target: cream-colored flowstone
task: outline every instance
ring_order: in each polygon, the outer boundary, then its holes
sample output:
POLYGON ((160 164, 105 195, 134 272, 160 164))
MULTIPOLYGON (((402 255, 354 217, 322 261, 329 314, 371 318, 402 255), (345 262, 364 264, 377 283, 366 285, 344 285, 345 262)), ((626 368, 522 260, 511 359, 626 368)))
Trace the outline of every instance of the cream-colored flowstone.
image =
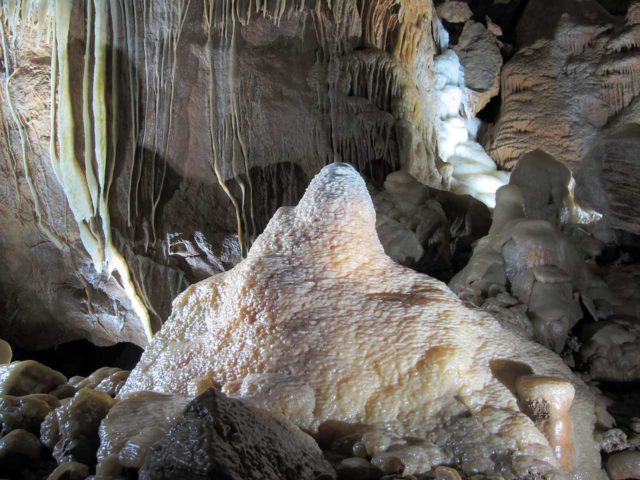
POLYGON ((327 434, 337 425, 383 429, 402 435, 428 439, 443 449, 438 455, 469 473, 505 474, 509 478, 561 477, 563 465, 573 472, 573 478, 601 479, 599 449, 592 437, 596 422, 595 399, 555 354, 504 329, 489 315, 467 307, 441 282, 398 265, 385 255, 375 231, 375 212, 364 182, 352 167, 334 163, 320 171, 296 208, 281 208, 252 247, 246 259, 234 269, 194 285, 175 300, 173 315, 156 336, 121 392, 121 398, 141 389, 189 396, 212 384, 228 394, 243 397, 285 416, 307 430, 327 434), (491 453, 477 458, 486 445, 491 445, 491 453), (526 382, 526 395, 517 395, 526 382), (563 409, 549 410, 562 403, 563 409), (543 436, 553 429, 549 440, 543 436))

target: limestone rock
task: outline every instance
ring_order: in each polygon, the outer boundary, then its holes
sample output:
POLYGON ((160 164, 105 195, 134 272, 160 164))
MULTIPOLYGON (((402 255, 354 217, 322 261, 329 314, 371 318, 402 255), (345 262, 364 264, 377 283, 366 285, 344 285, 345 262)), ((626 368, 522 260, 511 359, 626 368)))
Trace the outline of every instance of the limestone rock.
POLYGON ((403 0, 397 5, 384 0, 343 0, 319 5, 296 1, 239 5, 234 9, 209 9, 213 3, 201 1, 146 0, 132 3, 42 2, 10 1, 0 14, 8 50, 3 60, 0 123, 0 170, 6 180, 0 187, 0 295, 6 299, 11 322, 0 322, 0 337, 34 350, 85 337, 100 345, 129 341, 144 347, 169 314, 171 301, 190 283, 232 267, 246 251, 279 206, 295 204, 309 180, 323 165, 336 159, 357 165, 360 171, 404 167, 424 183, 442 187, 432 140, 436 114, 431 107, 435 43, 433 28, 434 7, 431 0, 403 0), (117 52, 114 58, 100 53, 117 52))
POLYGON ((637 320, 640 316, 640 300, 638 296, 640 289, 640 269, 635 265, 614 265, 602 266, 597 271, 598 275, 587 289, 581 292, 582 300, 587 307, 593 320, 583 326, 579 339, 582 345, 578 354, 584 369, 592 379, 600 381, 627 382, 640 380, 640 331, 637 320))
POLYGON ((577 168, 575 173, 577 185, 576 196, 580 203, 603 214, 606 222, 611 227, 636 234, 640 234, 640 187, 640 157, 638 153, 640 146, 640 126, 636 124, 629 124, 604 132, 596 138, 577 168))
POLYGON ((76 394, 78 389, 69 383, 65 383, 57 387, 49 393, 60 400, 67 398, 72 397, 76 394))
POLYGON ((94 389, 105 380, 109 378, 113 375, 121 371, 119 368, 111 367, 101 367, 92 373, 86 378, 80 377, 73 377, 69 379, 69 383, 78 389, 85 388, 90 388, 94 389))
POLYGON ((449 459, 442 449, 436 445, 428 442, 418 443, 417 442, 411 445, 397 445, 375 455, 371 458, 371 463, 387 474, 399 473, 403 476, 430 471, 432 468, 447 462, 449 459))
POLYGON ((0 365, 0 395, 11 395, 18 396, 27 395, 35 393, 47 393, 53 390, 67 381, 66 377, 60 373, 40 363, 33 360, 26 360, 13 362, 5 365, 0 365))
POLYGON ((212 238, 208 238, 201 232, 195 232, 192 238, 187 238, 181 233, 168 233, 166 241, 168 256, 182 259, 187 266, 184 270, 188 271, 188 278, 193 281, 198 281, 231 268, 241 260, 240 247, 237 235, 217 235, 212 238))
POLYGON ((632 319, 616 318, 609 320, 603 320, 585 325, 584 332, 582 336, 583 345, 579 353, 580 358, 584 364, 584 368, 594 380, 619 382, 636 381, 640 379, 640 329, 632 319))
POLYGON ((94 390, 107 393, 113 397, 116 397, 120 390, 124 385, 129 375, 129 371, 120 370, 103 379, 98 385, 97 384, 94 390))
POLYGON ((49 476, 46 480, 85 480, 89 475, 90 470, 88 466, 77 462, 67 462, 58 466, 49 476))
POLYGON ((376 226, 377 231, 384 244, 386 253, 400 264, 408 266, 414 265, 424 256, 424 250, 420 242, 414 232, 397 221, 382 213, 377 215, 376 226))
POLYGON ((336 470, 339 480, 377 480, 384 474, 379 469, 373 466, 370 462, 363 458, 359 457, 351 457, 343 460, 336 466, 336 470))
POLYGON ((387 175, 382 190, 369 186, 376 213, 376 230, 386 254, 401 264, 441 279, 450 279, 454 272, 466 263, 471 253, 471 244, 486 234, 491 222, 491 214, 483 203, 469 196, 461 196, 430 188, 423 185, 405 171, 400 170, 387 175))
POLYGON ((230 271, 197 284, 176 299, 172 317, 151 344, 119 395, 124 398, 136 391, 147 390, 185 395, 196 393, 204 385, 217 385, 226 393, 254 401, 270 411, 289 417, 308 431, 326 430, 336 424, 383 425, 395 434, 426 438, 441 447, 453 441, 456 458, 466 457, 465 471, 492 474, 505 466, 493 463, 493 455, 511 457, 515 451, 522 455, 513 465, 513 476, 524 476, 526 472, 558 472, 560 459, 555 458, 548 440, 518 405, 509 378, 532 373, 562 378, 576 389, 570 412, 573 425, 572 443, 576 452, 572 470, 577 477, 602 478, 593 432, 596 420, 594 398, 558 357, 542 347, 502 328, 490 315, 464 306, 444 284, 399 266, 386 256, 375 232, 375 211, 364 183, 352 167, 332 163, 313 180, 298 207, 280 209, 242 263, 230 271), (481 430, 495 433, 478 440, 481 430), (481 453, 486 445, 495 455, 481 453), (453 439, 450 432, 461 433, 453 439))
POLYGON ((570 16, 577 25, 589 26, 607 24, 615 24, 616 19, 607 12, 597 1, 585 0, 558 0, 552 3, 542 0, 531 0, 525 4, 522 13, 516 27, 517 43, 523 46, 529 46, 539 40, 553 38, 564 16, 570 16))
POLYGON ((607 470, 612 480, 640 479, 640 451, 635 451, 631 450, 618 453, 611 456, 607 461, 607 470))
POLYGON ((437 13, 440 18, 450 23, 463 23, 470 19, 473 14, 467 3, 468 2, 457 0, 447 0, 437 6, 437 13))
POLYGON ((12 351, 10 345, 5 341, 1 339, 0 340, 0 364, 5 364, 10 362, 12 357, 12 351))
POLYGON ((617 428, 613 428, 606 431, 602 433, 601 438, 601 446, 603 451, 609 454, 627 449, 629 446, 627 439, 627 435, 621 430, 617 428))
MULTIPOLYGON (((580 190, 573 191, 574 182, 568 168, 540 151, 525 154, 511 176, 510 184, 498 190, 493 222, 489 235, 479 241, 469 263, 449 284, 462 297, 495 315, 502 324, 536 340, 559 352, 568 347, 568 331, 582 316, 583 305, 592 320, 581 325, 580 334, 573 339, 577 344, 570 348, 587 376, 593 380, 621 382, 640 380, 639 330, 636 319, 640 317, 640 270, 634 265, 595 266, 592 259, 600 254, 603 246, 589 233, 600 215, 580 205, 580 190), (510 298, 516 303, 504 302, 510 298)), ((596 181, 592 191, 598 188, 596 181)))
POLYGON ((502 36, 503 34, 502 28, 496 23, 487 15, 486 17, 485 15, 485 20, 487 27, 488 30, 497 38, 502 36))
MULTIPOLYGON (((526 307, 526 314, 531 322, 535 339, 559 353, 564 349, 569 331, 583 316, 577 293, 589 294, 591 288, 601 282, 585 262, 588 255, 580 247, 575 238, 561 231, 562 222, 592 220, 599 217, 592 212, 584 210, 574 202, 572 187, 574 183, 567 167, 539 150, 524 156, 512 174, 509 184, 498 190, 496 197, 497 203, 489 235, 478 242, 469 264, 451 280, 450 286, 462 297, 479 306, 484 304, 487 298, 506 292, 526 307)), ((498 315, 502 319, 509 320, 508 316, 498 315)))
POLYGON ((32 433, 39 435, 41 424, 50 411, 58 407, 60 403, 57 398, 51 395, 41 394, 33 394, 19 397, 9 395, 5 395, 0 398, 0 422, 2 429, 1 434, 3 435, 15 429, 23 429, 32 433))
MULTIPOLYGON (((487 155, 482 146, 475 141, 479 126, 479 120, 473 118, 474 109, 479 105, 476 100, 487 92, 475 91, 468 87, 460 58, 454 50, 446 49, 434 61, 436 75, 435 82, 435 102, 438 120, 436 124, 438 151, 445 184, 455 193, 471 195, 484 203, 492 209, 495 205, 495 191, 508 181, 509 173, 498 170, 494 161, 487 155)), ((476 76, 477 86, 481 88, 483 69, 490 70, 491 66, 481 65, 471 54, 465 57, 476 76)), ((461 52, 466 55, 475 46, 471 44, 465 44, 461 52)), ((483 27, 478 23, 479 27, 470 27, 466 38, 470 41, 473 31, 483 27)), ((482 49, 483 42, 479 44, 482 49)), ((486 35, 491 36, 486 30, 486 35)))
POLYGON ((300 479, 319 480, 335 479, 335 474, 313 439, 288 422, 273 417, 238 400, 228 398, 215 389, 209 389, 191 402, 161 443, 153 448, 145 465, 140 472, 140 479, 192 479, 227 478, 231 480, 241 480, 258 475, 262 478, 277 480, 281 479, 294 480, 300 479))
POLYGON ((70 378, 67 385, 60 389, 59 394, 66 396, 69 392, 72 397, 77 390, 84 388, 90 388, 100 392, 106 392, 114 398, 124 384, 129 375, 128 371, 113 367, 101 367, 86 378, 78 376, 70 378))
POLYGON ((564 161, 574 171, 604 127, 609 124, 637 122, 638 109, 634 100, 640 92, 640 58, 636 52, 637 39, 640 35, 640 27, 632 24, 624 24, 603 12, 596 1, 562 0, 548 5, 543 1, 530 2, 521 20, 534 37, 503 66, 501 82, 501 113, 486 140, 487 151, 500 166, 512 169, 523 154, 536 149, 544 149, 555 158, 564 161))
POLYGON ((459 57, 464 74, 464 81, 468 91, 468 102, 470 113, 474 116, 488 104, 491 99, 499 93, 500 85, 500 73, 504 62, 495 36, 485 27, 481 23, 470 21, 465 24, 457 44, 454 49, 459 57))
POLYGON ((41 427, 41 440, 44 445, 53 449, 53 456, 60 463, 75 461, 91 466, 96 465, 96 454, 99 444, 98 430, 101 422, 115 402, 109 395, 89 388, 83 388, 72 398, 63 400, 60 407, 50 413, 41 427))
POLYGON ((17 475, 21 468, 38 464, 40 459, 41 446, 37 436, 25 430, 17 429, 0 438, 0 474, 6 475, 8 473, 11 475, 17 475))

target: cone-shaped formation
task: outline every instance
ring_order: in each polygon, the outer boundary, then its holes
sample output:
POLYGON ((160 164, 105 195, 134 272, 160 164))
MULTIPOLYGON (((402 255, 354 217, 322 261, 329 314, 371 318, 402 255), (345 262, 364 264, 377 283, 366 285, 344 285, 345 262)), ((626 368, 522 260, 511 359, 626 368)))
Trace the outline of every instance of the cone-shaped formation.
POLYGON ((313 180, 298 207, 280 209, 250 251, 248 258, 235 268, 193 286, 176 299, 172 316, 155 338, 122 391, 121 397, 142 389, 191 395, 210 385, 221 387, 225 393, 247 398, 264 407, 286 416, 302 427, 325 434, 336 421, 367 428, 384 428, 398 434, 428 439, 442 449, 439 462, 456 465, 465 472, 494 474, 507 468, 516 478, 561 472, 567 460, 554 455, 555 446, 526 411, 521 410, 515 384, 519 376, 534 374, 573 383, 575 398, 570 408, 573 431, 573 468, 576 478, 601 478, 600 461, 593 433, 596 420, 594 400, 588 391, 555 354, 504 329, 490 315, 465 307, 443 283, 395 264, 384 253, 376 235, 374 210, 363 180, 350 166, 332 163, 313 180))

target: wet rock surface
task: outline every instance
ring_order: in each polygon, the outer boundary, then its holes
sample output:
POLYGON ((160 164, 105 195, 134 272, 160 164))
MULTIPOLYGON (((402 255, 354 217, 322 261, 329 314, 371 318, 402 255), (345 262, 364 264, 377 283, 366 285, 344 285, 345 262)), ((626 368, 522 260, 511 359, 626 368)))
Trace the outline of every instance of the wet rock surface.
POLYGON ((165 437, 166 433, 183 411, 189 401, 187 398, 161 394, 153 392, 139 392, 117 403, 102 422, 100 428, 100 447, 97 453, 98 462, 103 463, 110 468, 140 468, 146 460, 150 447, 165 437))
POLYGON ((89 477, 90 470, 88 466, 74 461, 61 464, 47 477, 47 480, 83 480, 89 477))
POLYGON ((161 444, 152 448, 146 463, 140 472, 140 479, 190 479, 227 478, 231 480, 242 480, 250 478, 259 472, 260 478, 290 480, 307 479, 328 480, 336 478, 330 464, 325 461, 319 448, 313 439, 286 421, 276 419, 238 400, 230 399, 213 389, 209 389, 191 402, 161 444))
POLYGON ((612 480, 635 479, 640 478, 640 451, 627 451, 615 454, 610 457, 607 462, 607 470, 612 480))
POLYGON ((85 387, 81 389, 71 398, 63 400, 60 407, 50 414, 52 418, 47 419, 47 428, 43 428, 42 437, 45 444, 49 447, 53 444, 53 456, 60 463, 71 461, 76 461, 87 465, 94 466, 96 462, 96 455, 99 445, 98 429, 102 420, 116 401, 108 394, 85 387))
POLYGON ((32 360, 14 362, 4 366, 4 376, 2 380, 5 390, 15 394, 0 396, 0 474, 12 479, 37 480, 46 478, 74 480, 87 478, 94 470, 99 442, 98 429, 105 415, 117 402, 114 398, 119 387, 127 377, 128 372, 115 368, 101 368, 86 377, 75 376, 67 380, 63 374, 32 360))
POLYGON ((54 395, 40 394, 32 394, 18 397, 9 395, 0 397, 0 421, 2 426, 1 435, 4 435, 15 429, 23 429, 35 434, 39 434, 41 424, 49 413, 60 405, 59 401, 54 395))
POLYGON ((26 360, 3 365, 0 365, 0 395, 12 395, 17 396, 35 393, 47 393, 53 390, 67 381, 66 377, 60 373, 38 362, 31 360, 26 360))
POLYGON ((41 446, 37 436, 25 430, 17 429, 0 438, 0 470, 11 471, 14 473, 22 467, 36 463, 40 460, 41 446))

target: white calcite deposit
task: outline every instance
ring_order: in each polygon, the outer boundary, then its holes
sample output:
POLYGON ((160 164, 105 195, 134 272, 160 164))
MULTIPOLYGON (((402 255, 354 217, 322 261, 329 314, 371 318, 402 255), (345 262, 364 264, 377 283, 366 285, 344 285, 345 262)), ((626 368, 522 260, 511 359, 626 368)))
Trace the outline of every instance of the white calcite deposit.
POLYGON ((479 121, 473 117, 498 91, 498 76, 503 61, 494 37, 492 45, 489 38, 493 35, 480 24, 474 23, 465 31, 470 33, 461 37, 461 43, 456 50, 448 49, 435 58, 434 64, 436 75, 435 85, 436 89, 437 131, 439 154, 440 159, 449 165, 451 189, 455 193, 471 195, 484 203, 491 208, 495 206, 495 193, 497 189, 508 182, 510 173, 498 170, 494 161, 476 141, 476 137, 479 121), (488 59, 480 68, 475 57, 488 59), (487 51, 488 55, 480 57, 478 49, 487 51), (460 56, 466 61, 468 69, 464 68, 460 56), (490 60, 497 55, 496 61, 490 60))
POLYGON ((476 305, 504 314, 523 305, 526 316, 517 328, 534 336, 536 340, 559 353, 563 350, 570 330, 583 316, 579 297, 603 296, 593 289, 600 283, 592 265, 584 261, 598 253, 599 243, 584 233, 563 230, 564 224, 594 221, 600 217, 597 213, 580 208, 574 201, 573 182, 570 170, 561 162, 541 151, 534 151, 522 157, 508 184, 496 192, 497 203, 491 228, 488 235, 478 242, 468 265, 452 279, 450 285, 459 296, 476 305))

